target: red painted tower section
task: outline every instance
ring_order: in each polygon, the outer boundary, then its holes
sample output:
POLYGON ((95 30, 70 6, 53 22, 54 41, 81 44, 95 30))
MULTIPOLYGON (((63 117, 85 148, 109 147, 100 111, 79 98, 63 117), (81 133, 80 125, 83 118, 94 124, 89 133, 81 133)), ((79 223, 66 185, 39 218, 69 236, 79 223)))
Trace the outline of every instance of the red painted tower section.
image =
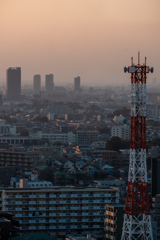
POLYGON ((127 69, 125 66, 124 71, 131 73, 131 115, 130 138, 130 159, 129 168, 128 183, 127 196, 125 210, 123 228, 121 240, 130 240, 134 239, 139 240, 153 240, 152 233, 150 213, 148 194, 147 172, 146 163, 146 85, 147 73, 153 72, 153 68, 149 68, 146 64, 146 57, 144 65, 140 65, 140 56, 138 53, 138 63, 136 66, 133 62, 133 57, 131 61, 131 65, 127 69))

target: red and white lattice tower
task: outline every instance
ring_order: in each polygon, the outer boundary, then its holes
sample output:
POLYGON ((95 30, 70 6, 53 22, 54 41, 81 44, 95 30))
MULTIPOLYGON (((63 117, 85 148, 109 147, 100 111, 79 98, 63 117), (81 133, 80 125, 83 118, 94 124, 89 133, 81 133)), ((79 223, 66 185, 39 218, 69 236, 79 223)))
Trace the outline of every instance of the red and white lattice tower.
POLYGON ((129 167, 128 184, 127 195, 123 225, 122 234, 121 240, 153 240, 151 224, 150 210, 149 206, 148 189, 147 177, 146 156, 146 78, 147 80, 146 74, 155 70, 146 66, 146 57, 145 60, 145 64, 140 65, 140 56, 138 52, 138 64, 136 65, 133 64, 133 57, 131 60, 131 64, 128 68, 124 67, 124 72, 128 72, 131 73, 131 115, 130 138, 130 160, 129 167))

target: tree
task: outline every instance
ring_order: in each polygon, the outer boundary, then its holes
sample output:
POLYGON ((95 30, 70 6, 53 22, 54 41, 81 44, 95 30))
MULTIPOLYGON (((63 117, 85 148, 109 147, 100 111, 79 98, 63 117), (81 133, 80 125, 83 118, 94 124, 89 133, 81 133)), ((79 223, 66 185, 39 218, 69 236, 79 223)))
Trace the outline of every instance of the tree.
POLYGON ((119 178, 120 176, 120 172, 121 171, 117 170, 115 172, 115 177, 119 178))
POLYGON ((130 109, 128 109, 125 107, 121 108, 123 109, 119 109, 113 112, 115 113, 113 113, 115 117, 116 114, 117 116, 121 115, 125 117, 125 118, 129 118, 130 116, 130 109))
POLYGON ((27 129, 25 129, 20 132, 20 136, 29 136, 29 130, 27 129))
POLYGON ((119 149, 129 149, 130 147, 130 142, 126 140, 122 140, 121 138, 117 137, 112 137, 110 141, 108 141, 106 145, 106 149, 109 150, 119 151, 119 149))
POLYGON ((96 172, 94 172, 94 179, 97 179, 95 180, 99 179, 99 174, 96 170, 96 172))

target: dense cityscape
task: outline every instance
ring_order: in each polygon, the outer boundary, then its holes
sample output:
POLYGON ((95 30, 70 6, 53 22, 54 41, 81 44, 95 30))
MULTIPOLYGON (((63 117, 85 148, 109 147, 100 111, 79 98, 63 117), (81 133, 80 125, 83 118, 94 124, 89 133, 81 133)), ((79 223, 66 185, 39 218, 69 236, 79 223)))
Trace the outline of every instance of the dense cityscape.
POLYGON ((75 0, 0 0, 0 30, 1 34, 0 43, 0 240, 160 240, 160 77, 160 69, 159 65, 160 53, 160 35, 158 30, 160 26, 160 0, 136 0, 132 1, 124 0, 75 0))
MULTIPOLYGON (((44 235, 43 239, 121 239, 124 211, 127 192, 130 146, 130 99, 131 93, 130 86, 104 87, 88 87, 82 86, 80 76, 73 78, 73 84, 64 87, 56 85, 53 74, 45 75, 45 84, 41 85, 41 74, 33 75, 33 85, 21 85, 21 67, 7 68, 6 86, 1 86, 0 105, 0 149, 1 219, 1 239, 40 239, 37 234, 44 235), (33 237, 34 233, 37 238, 33 237)), ((160 187, 159 183, 160 129, 160 103, 159 86, 154 78, 148 83, 147 92, 147 116, 146 135, 148 190, 151 212, 153 239, 160 239, 159 217, 160 187), (152 81, 156 87, 152 88, 152 81)))

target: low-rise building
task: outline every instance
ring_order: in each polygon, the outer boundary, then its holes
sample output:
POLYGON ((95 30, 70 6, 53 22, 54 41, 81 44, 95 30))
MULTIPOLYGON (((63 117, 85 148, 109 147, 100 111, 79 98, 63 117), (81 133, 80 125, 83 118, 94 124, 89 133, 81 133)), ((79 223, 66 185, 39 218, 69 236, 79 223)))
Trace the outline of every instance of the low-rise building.
POLYGON ((38 138, 42 140, 47 140, 52 144, 58 142, 62 144, 71 143, 75 143, 75 138, 76 140, 75 134, 73 132, 69 132, 65 133, 67 132, 50 133, 44 133, 41 131, 40 131, 36 134, 38 134, 38 138))
POLYGON ((4 120, 0 119, 0 136, 11 135, 9 134, 14 135, 16 135, 16 126, 12 126, 11 124, 6 124, 4 120))
POLYGON ((0 136, 0 143, 6 143, 15 145, 16 144, 31 144, 33 145, 36 141, 37 143, 40 142, 40 139, 34 138, 27 136, 11 135, 2 135, 4 136, 0 136))

